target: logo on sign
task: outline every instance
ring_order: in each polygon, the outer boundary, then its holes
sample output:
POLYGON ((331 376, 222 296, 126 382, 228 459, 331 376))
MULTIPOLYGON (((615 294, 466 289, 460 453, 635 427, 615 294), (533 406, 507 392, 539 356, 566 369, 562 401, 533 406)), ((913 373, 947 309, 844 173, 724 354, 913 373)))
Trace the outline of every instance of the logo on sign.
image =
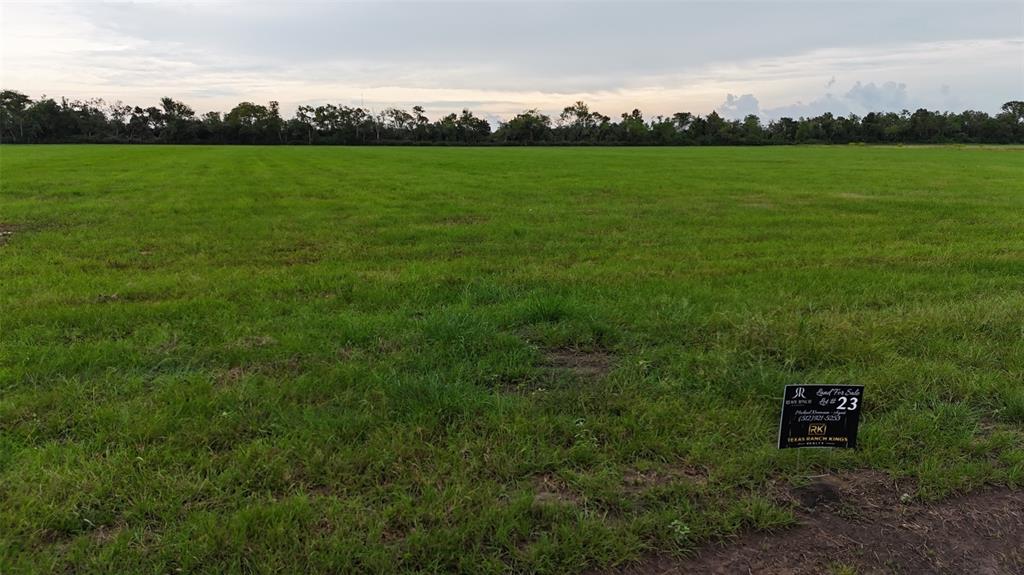
POLYGON ((826 435, 827 426, 826 424, 810 424, 808 427, 808 435, 826 435))

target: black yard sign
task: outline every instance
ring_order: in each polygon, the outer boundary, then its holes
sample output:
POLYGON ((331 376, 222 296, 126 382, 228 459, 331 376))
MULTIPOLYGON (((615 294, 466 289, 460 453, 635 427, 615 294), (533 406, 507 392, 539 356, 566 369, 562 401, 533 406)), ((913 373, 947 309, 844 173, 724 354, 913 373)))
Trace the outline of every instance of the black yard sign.
POLYGON ((779 434, 779 448, 825 447, 856 448, 859 417, 863 396, 863 386, 851 385, 787 385, 785 389, 779 434))

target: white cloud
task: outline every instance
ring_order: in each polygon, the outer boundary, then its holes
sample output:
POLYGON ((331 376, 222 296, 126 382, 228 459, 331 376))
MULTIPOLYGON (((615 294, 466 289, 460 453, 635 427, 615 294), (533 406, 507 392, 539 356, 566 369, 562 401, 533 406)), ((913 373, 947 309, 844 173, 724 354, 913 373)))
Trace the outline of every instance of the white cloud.
POLYGON ((886 82, 880 85, 871 82, 864 84, 858 81, 845 95, 846 99, 857 104, 863 109, 875 111, 899 111, 907 107, 909 100, 906 83, 886 82))
POLYGON ((760 107, 758 99, 752 94, 744 94, 740 96, 736 96, 730 93, 728 94, 725 102, 717 108, 718 113, 722 116, 728 119, 742 119, 748 115, 752 114, 756 115, 760 114, 760 107))
POLYGON ((764 118, 769 119, 775 119, 785 117, 795 118, 816 116, 826 113, 831 113, 837 116, 845 116, 851 112, 849 105, 843 100, 835 97, 830 92, 807 103, 799 102, 764 110, 764 118))

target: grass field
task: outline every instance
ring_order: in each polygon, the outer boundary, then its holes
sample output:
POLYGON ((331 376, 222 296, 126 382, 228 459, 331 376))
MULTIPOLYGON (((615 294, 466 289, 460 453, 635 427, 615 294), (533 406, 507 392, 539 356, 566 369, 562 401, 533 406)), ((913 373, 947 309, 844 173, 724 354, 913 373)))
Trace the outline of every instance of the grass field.
POLYGON ((915 481, 914 499, 932 500, 987 484, 1024 485, 1024 148, 831 147, 656 149, 493 149, 9 146, 0 153, 0 572, 151 573, 393 572, 564 573, 616 566, 652 554, 680 554, 743 530, 777 528, 793 522, 793 511, 771 491, 825 470, 874 469, 915 481), (836 382, 865 384, 860 450, 777 451, 775 440, 783 384, 836 382))

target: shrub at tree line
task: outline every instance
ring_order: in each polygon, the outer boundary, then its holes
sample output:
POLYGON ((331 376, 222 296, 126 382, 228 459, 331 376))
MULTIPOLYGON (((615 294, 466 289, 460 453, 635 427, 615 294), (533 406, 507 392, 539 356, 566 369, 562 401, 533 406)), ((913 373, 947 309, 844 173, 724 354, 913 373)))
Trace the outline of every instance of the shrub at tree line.
POLYGON ((741 120, 728 120, 713 112, 704 117, 685 112, 646 119, 639 109, 622 115, 618 123, 578 101, 553 119, 535 109, 518 114, 493 131, 489 122, 467 110, 431 121, 420 105, 408 110, 388 108, 376 113, 361 107, 327 105, 299 107, 291 119, 282 118, 277 101, 265 106, 249 102, 240 103, 227 113, 209 112, 200 116, 184 103, 165 96, 158 105, 145 108, 95 99, 87 101, 45 98, 34 100, 15 90, 0 91, 0 142, 11 143, 337 144, 540 145, 754 145, 811 143, 1024 143, 1024 101, 1008 101, 995 116, 977 110, 954 113, 925 110, 838 116, 828 113, 813 117, 781 118, 765 123, 753 114, 741 120))

